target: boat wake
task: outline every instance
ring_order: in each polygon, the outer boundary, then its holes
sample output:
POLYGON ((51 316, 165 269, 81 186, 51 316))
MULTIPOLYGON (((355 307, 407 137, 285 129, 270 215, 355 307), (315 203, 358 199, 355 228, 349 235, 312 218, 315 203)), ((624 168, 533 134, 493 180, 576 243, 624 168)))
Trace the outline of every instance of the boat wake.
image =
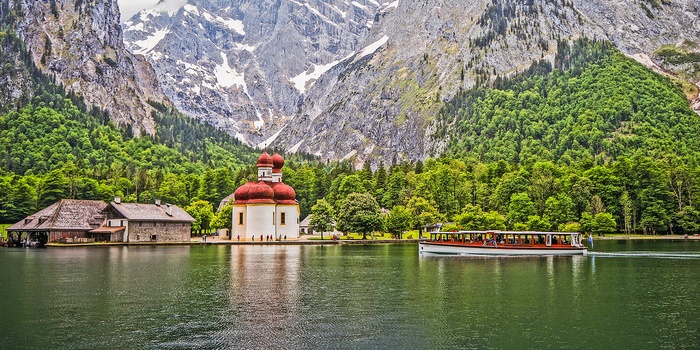
POLYGON ((601 252, 589 251, 585 254, 589 256, 602 257, 633 257, 656 258, 686 259, 700 259, 700 253, 688 252, 687 253, 681 252, 660 252, 638 251, 616 252, 601 252))

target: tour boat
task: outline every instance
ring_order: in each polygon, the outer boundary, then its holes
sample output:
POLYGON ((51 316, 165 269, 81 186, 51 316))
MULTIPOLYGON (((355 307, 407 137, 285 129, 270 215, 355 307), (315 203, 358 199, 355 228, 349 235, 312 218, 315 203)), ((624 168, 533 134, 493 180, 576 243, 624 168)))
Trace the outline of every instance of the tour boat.
POLYGON ((582 234, 573 232, 546 232, 524 231, 459 231, 455 232, 430 232, 430 240, 419 242, 419 254, 460 255, 516 256, 576 255, 582 255, 587 253, 587 249, 582 243, 582 234))

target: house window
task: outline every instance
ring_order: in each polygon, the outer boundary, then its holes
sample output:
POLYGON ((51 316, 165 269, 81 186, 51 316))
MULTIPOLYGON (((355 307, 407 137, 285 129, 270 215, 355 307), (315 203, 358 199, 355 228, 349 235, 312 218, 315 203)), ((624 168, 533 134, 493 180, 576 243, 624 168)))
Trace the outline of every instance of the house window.
POLYGON ((121 220, 121 225, 119 226, 125 226, 124 221, 125 220, 121 220))
POLYGON ((238 225, 243 225, 243 213, 241 212, 240 211, 239 216, 238 225))
POLYGON ((286 225, 286 213, 284 212, 282 212, 280 217, 280 221, 281 225, 286 225))
POLYGON ((272 215, 273 213, 272 217, 273 221, 272 219, 272 223, 273 225, 277 224, 275 222, 275 214, 273 211, 272 215))

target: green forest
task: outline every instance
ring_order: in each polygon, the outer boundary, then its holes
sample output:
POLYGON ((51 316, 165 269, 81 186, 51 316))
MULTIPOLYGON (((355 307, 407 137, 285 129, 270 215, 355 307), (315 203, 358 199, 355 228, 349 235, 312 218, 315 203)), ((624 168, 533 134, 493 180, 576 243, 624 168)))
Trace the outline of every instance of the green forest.
MULTIPOLYGON (((681 89, 672 81, 656 74, 618 52, 611 44, 580 40, 572 45, 561 43, 555 62, 539 61, 528 70, 508 79, 499 77, 489 86, 461 92, 437 116, 441 126, 433 137, 450 140, 447 154, 426 161, 381 163, 354 169, 349 161, 324 164, 306 155, 288 155, 283 180, 296 189, 302 219, 312 212, 343 224, 350 198, 370 199, 389 212, 378 227, 394 234, 437 222, 454 222, 450 228, 477 229, 518 229, 659 234, 699 232, 700 212, 695 198, 700 192, 700 117, 690 110, 681 89)), ((153 202, 155 198, 184 207, 198 220, 194 231, 230 226, 230 207, 216 215, 219 202, 244 183, 256 178, 255 161, 260 152, 243 146, 227 134, 185 117, 163 105, 153 104, 158 128, 155 136, 136 137, 112 124, 103 112, 86 108, 78 96, 65 92, 42 76, 33 97, 21 106, 8 108, 0 114, 0 223, 12 223, 62 198, 110 200, 119 195, 126 202, 153 202)))

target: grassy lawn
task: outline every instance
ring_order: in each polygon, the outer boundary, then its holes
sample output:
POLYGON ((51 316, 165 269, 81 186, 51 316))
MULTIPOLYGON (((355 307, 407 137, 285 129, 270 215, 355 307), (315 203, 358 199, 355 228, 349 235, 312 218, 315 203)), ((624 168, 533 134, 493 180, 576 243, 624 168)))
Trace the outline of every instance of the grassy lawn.
POLYGON ((0 236, 4 238, 5 240, 7 237, 7 235, 6 228, 12 225, 13 224, 0 224, 0 236))

